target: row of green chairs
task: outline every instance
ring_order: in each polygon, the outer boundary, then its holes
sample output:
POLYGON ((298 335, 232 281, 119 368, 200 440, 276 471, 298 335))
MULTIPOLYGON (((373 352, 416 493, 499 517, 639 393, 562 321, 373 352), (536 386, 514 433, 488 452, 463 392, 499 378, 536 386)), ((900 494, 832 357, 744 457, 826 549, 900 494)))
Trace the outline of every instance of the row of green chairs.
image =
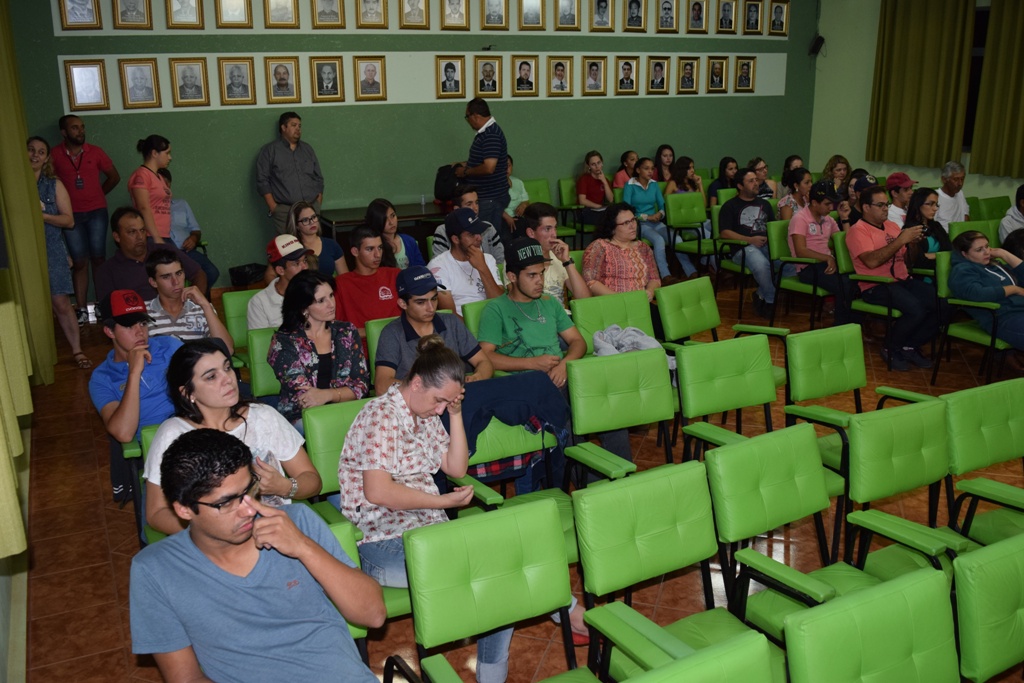
POLYGON ((1012 205, 1012 199, 1008 196, 1001 196, 982 198, 973 196, 965 198, 968 204, 971 221, 1000 220, 1005 216, 1006 212, 1012 205))

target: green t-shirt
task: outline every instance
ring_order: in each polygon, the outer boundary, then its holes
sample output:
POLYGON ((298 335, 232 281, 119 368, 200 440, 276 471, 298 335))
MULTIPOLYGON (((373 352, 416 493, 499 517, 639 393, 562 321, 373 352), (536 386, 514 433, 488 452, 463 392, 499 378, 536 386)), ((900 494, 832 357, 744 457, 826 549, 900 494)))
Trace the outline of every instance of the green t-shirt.
POLYGON ((513 358, 529 358, 547 354, 563 357, 558 334, 574 326, 560 303, 546 295, 537 300, 527 303, 516 303, 505 294, 492 300, 483 311, 479 327, 478 341, 494 344, 498 353, 513 358))

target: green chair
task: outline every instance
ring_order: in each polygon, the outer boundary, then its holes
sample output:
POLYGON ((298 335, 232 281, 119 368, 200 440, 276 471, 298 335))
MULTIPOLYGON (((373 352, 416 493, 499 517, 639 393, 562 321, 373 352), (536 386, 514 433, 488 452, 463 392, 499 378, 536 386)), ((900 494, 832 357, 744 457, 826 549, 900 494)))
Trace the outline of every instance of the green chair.
POLYGON ((576 178, 560 178, 558 182, 559 201, 560 223, 564 225, 572 225, 573 246, 582 246, 584 235, 594 233, 595 226, 584 224, 582 214, 584 207, 578 203, 578 196, 576 190, 576 178), (571 215, 571 221, 567 220, 571 215))
POLYGON ((741 262, 737 264, 732 259, 731 253, 732 247, 744 247, 748 244, 742 241, 725 239, 721 238, 719 220, 722 204, 721 202, 711 208, 712 234, 716 250, 718 267, 715 280, 715 292, 719 292, 721 276, 724 270, 730 272, 737 276, 739 290, 738 317, 742 321, 745 295, 745 284, 748 276, 752 277, 752 272, 745 264, 745 252, 741 251, 741 262))
POLYGON ((734 188, 725 188, 717 190, 717 201, 719 206, 723 204, 730 199, 738 195, 738 189, 734 188))
POLYGON ((990 246, 994 247, 998 247, 1002 244, 999 235, 1000 219, 987 219, 985 220, 955 221, 949 223, 949 230, 950 240, 954 239, 962 233, 969 231, 978 231, 983 233, 988 239, 990 246))
POLYGON ((983 220, 980 198, 973 196, 969 196, 965 198, 968 205, 970 217, 975 220, 983 220))
POLYGON ((223 294, 222 303, 225 325, 232 338, 234 349, 232 360, 233 367, 248 367, 250 358, 246 345, 248 329, 247 314, 247 307, 251 298, 262 290, 256 289, 248 290, 227 292, 223 294))
POLYGON ((666 225, 674 232, 673 244, 676 251, 694 256, 698 265, 700 258, 713 256, 715 252, 714 240, 704 236, 703 230, 706 214, 703 196, 696 192, 669 195, 666 199, 666 225), (676 237, 682 236, 682 241, 677 241, 676 237))
POLYGON ((778 215, 778 202, 779 200, 773 197, 768 199, 767 200, 772 210, 772 214, 776 216, 778 215))
POLYGON ((1001 220, 1012 205, 1012 199, 1008 196, 998 196, 994 197, 982 198, 979 201, 981 216, 978 217, 985 220, 1001 220))
MULTIPOLYGON (((617 481, 572 492, 580 550, 587 623, 602 633, 612 633, 615 626, 625 622, 644 636, 631 640, 611 638, 617 646, 610 651, 605 641, 599 655, 597 634, 592 630, 588 662, 592 670, 599 668, 618 681, 629 680, 665 663, 666 658, 680 659, 718 643, 724 643, 749 632, 749 628, 723 607, 715 607, 709 562, 716 554, 716 541, 710 496, 703 462, 690 462, 651 469, 617 481), (664 627, 657 626, 630 607, 632 586, 699 564, 705 611, 687 616, 664 627), (614 595, 624 591, 625 602, 613 601, 595 608, 597 597, 614 595)), ((771 661, 770 672, 774 681, 785 681, 783 653, 774 645, 769 645, 771 661)))
MULTIPOLYGON (((778 307, 778 294, 782 292, 791 292, 811 296, 811 302, 809 326, 812 331, 815 327, 816 318, 820 320, 820 313, 823 300, 832 293, 813 282, 807 285, 795 275, 783 277, 783 266, 790 264, 812 265, 818 263, 817 259, 796 257, 792 255, 788 239, 789 220, 777 220, 766 223, 771 266, 777 294, 776 304, 772 309, 769 325, 773 325, 778 307)), ((817 271, 815 268, 814 272, 816 280, 817 271)), ((787 297, 787 313, 789 301, 787 297)))
POLYGON ((572 250, 569 254, 579 272, 582 273, 583 269, 584 256, 585 250, 572 250))
POLYGON ((433 233, 425 237, 427 251, 425 255, 427 261, 429 262, 433 257, 433 246, 435 239, 433 233))
MULTIPOLYGON (((547 179, 542 178, 523 181, 526 192, 531 203, 541 202, 549 204, 553 204, 550 191, 550 186, 547 179)), ((556 233, 558 237, 565 237, 574 239, 577 233, 575 227, 568 227, 561 223, 565 222, 565 213, 563 212, 562 219, 556 229, 556 233)))
POLYGON ((371 389, 374 385, 375 379, 375 362, 376 352, 380 337, 383 330, 389 323, 398 317, 393 317, 370 320, 365 323, 366 341, 371 389))
POLYGON ((479 337, 479 328, 482 315, 484 309, 490 303, 490 299, 483 300, 464 304, 462 308, 462 318, 467 328, 475 337, 479 337))
POLYGON ((256 398, 279 395, 281 391, 281 385, 267 359, 275 328, 264 328, 248 331, 248 340, 250 380, 252 395, 256 398))
POLYGON ((931 683, 958 683, 959 677, 953 619, 948 583, 941 572, 925 569, 888 582, 837 598, 822 605, 790 615, 785 620, 788 665, 791 683, 860 683, 866 681, 927 681, 931 683))
POLYGON ((702 168, 695 168, 694 173, 701 178, 703 187, 705 188, 709 187, 713 177, 713 172, 718 169, 702 168))
POLYGON ((613 188, 613 203, 622 203, 624 194, 624 188, 613 188))
POLYGON ((570 309, 573 322, 587 343, 587 355, 593 355, 593 336, 595 332, 601 331, 613 324, 619 324, 622 328, 635 327, 654 338, 654 330, 650 307, 645 291, 633 291, 580 299, 575 299, 570 302, 570 309))

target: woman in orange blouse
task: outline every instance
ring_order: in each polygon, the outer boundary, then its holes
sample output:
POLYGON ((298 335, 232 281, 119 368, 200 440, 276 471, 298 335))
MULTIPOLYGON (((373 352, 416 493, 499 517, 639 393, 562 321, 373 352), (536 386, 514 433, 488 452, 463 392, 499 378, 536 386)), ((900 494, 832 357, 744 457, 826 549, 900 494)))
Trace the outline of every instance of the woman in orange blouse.
POLYGON ((654 291, 662 284, 651 248, 638 238, 638 224, 633 211, 627 204, 617 203, 608 207, 602 224, 596 227, 595 239, 587 248, 584 254, 583 277, 594 296, 632 291, 645 290, 649 301, 654 301, 654 291))

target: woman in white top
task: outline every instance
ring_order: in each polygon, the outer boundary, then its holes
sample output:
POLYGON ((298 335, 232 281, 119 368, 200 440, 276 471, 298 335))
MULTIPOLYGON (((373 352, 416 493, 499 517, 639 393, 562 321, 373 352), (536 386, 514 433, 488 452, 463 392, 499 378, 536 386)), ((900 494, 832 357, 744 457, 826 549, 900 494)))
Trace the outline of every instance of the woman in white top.
POLYGON ((237 379, 230 360, 216 342, 205 339, 187 342, 173 354, 167 372, 167 382, 177 414, 161 424, 148 450, 145 466, 146 488, 146 523, 163 533, 174 534, 186 526, 168 504, 160 487, 160 468, 164 451, 181 434, 195 429, 208 428, 231 433, 249 446, 254 456, 254 469, 260 480, 261 501, 266 505, 279 506, 318 494, 323 485, 304 448, 302 437, 278 411, 269 406, 240 399, 237 379))

